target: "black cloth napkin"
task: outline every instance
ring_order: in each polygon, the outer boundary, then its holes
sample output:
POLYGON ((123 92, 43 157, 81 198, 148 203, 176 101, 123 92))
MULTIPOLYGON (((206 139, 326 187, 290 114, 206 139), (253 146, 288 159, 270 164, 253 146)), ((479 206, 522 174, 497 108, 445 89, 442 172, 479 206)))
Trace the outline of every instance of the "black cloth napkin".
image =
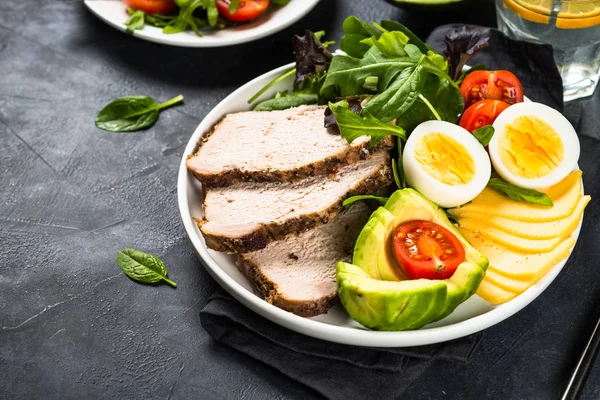
MULTIPOLYGON (((276 369, 285 375, 315 390, 327 398, 336 399, 397 398, 435 362, 466 363, 482 335, 480 333, 449 342, 434 345, 409 348, 386 349, 356 347, 326 342, 293 332, 268 321, 243 306, 220 288, 210 299, 200 314, 202 325, 217 342, 232 348, 276 369)), ((483 63, 490 69, 508 69, 517 75, 523 84, 526 95, 532 99, 563 111, 562 84, 558 71, 554 63, 551 46, 515 41, 508 38, 498 31, 492 29, 492 45, 474 57, 470 64, 483 63)), ((427 42, 438 51, 444 50, 443 39, 448 31, 457 27, 447 24, 433 31, 427 42)), ((570 107, 568 117, 576 124, 579 118, 578 107, 570 107)))

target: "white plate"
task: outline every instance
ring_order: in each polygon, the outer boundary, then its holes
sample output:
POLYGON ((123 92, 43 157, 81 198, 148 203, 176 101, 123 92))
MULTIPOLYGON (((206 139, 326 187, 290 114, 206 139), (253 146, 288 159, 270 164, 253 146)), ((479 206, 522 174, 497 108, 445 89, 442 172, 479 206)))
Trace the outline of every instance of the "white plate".
MULTIPOLYGON (((567 261, 566 259, 558 264, 538 282, 516 298, 504 304, 495 306, 475 295, 462 304, 448 317, 415 331, 385 332, 368 330, 349 318, 342 306, 338 304, 327 314, 311 318, 303 318, 282 310, 266 302, 254 294, 248 281, 238 270, 232 258, 226 254, 207 249, 203 237, 191 217, 201 217, 201 184, 187 171, 185 162, 188 155, 193 153, 201 137, 226 114, 249 110, 247 100, 275 77, 292 68, 295 64, 289 64, 262 75, 241 87, 222 101, 205 117, 192 136, 186 148, 181 162, 178 179, 178 200, 180 211, 186 231, 209 272, 225 290, 247 307, 275 323, 303 334, 329 341, 359 346, 390 347, 416 346, 442 342, 465 336, 480 331, 500 322, 519 311, 541 294, 557 276, 567 261)), ((278 91, 292 88, 293 77, 276 85, 263 95, 262 100, 271 97, 278 91)), ((577 239, 581 227, 581 223, 572 236, 577 239)))
MULTIPOLYGON (((320 0, 292 0, 289 4, 273 11, 269 11, 254 21, 235 27, 213 31, 207 30, 201 38, 191 31, 168 35, 163 33, 161 28, 146 25, 142 30, 137 30, 132 34, 136 37, 146 40, 163 44, 185 47, 219 47, 239 44, 256 40, 277 32, 293 24, 311 11, 320 0)), ((84 0, 85 5, 96 15, 111 26, 121 31, 126 32, 124 22, 130 17, 126 12, 127 6, 120 0, 84 0)))

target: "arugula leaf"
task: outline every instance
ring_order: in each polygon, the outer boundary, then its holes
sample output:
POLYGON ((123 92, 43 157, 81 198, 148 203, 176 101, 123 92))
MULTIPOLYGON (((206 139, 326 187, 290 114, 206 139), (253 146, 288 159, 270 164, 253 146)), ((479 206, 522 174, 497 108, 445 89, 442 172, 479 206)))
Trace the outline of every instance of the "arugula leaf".
POLYGON ((147 253, 131 248, 127 248, 117 252, 117 262, 122 271, 131 278, 141 283, 155 283, 163 281, 176 288, 176 283, 167 278, 167 270, 165 264, 157 257, 147 253))
POLYGON ((403 144, 402 140, 399 136, 397 139, 397 145, 398 155, 396 171, 394 172, 396 180, 396 174, 398 177, 399 183, 398 188, 403 189, 407 187, 406 180, 406 176, 404 171, 403 162, 403 153, 402 155, 403 144))
POLYGON ((142 30, 145 24, 145 17, 146 13, 140 10, 137 10, 130 8, 126 11, 132 16, 124 23, 127 27, 126 31, 131 34, 136 30, 142 30))
POLYGON ((292 0, 271 0, 271 3, 276 4, 282 6, 289 4, 289 2, 292 0))
POLYGON ((337 103, 329 103, 329 107, 335 116, 340 133, 350 144, 357 138, 366 135, 371 136, 370 145, 371 147, 375 146, 380 140, 387 136, 391 135, 406 139, 405 130, 398 126, 384 123, 371 115, 368 110, 363 109, 360 116, 354 113, 349 107, 348 101, 344 100, 337 103))
POLYGON ((155 100, 147 96, 126 96, 114 100, 104 107, 96 116, 95 123, 98 128, 108 131, 115 132, 128 132, 140 130, 151 126, 157 121, 160 110, 176 104, 183 100, 183 96, 180 95, 162 104, 157 104, 155 100))
POLYGON ((449 66, 448 67, 448 62, 442 55, 438 54, 433 51, 428 51, 427 56, 428 59, 436 66, 445 73, 446 73, 447 75, 449 66))
POLYGON ((179 15, 164 26, 163 33, 168 34, 173 34, 183 32, 191 28, 198 36, 203 36, 199 30, 205 23, 194 16, 194 12, 198 9, 202 9, 206 10, 208 23, 211 26, 215 26, 218 18, 218 11, 216 7, 216 0, 174 0, 179 8, 179 15))
POLYGON ((384 32, 379 37, 375 35, 365 39, 360 42, 369 46, 376 46, 385 56, 392 57, 406 57, 407 53, 403 47, 408 43, 408 37, 400 31, 393 31, 391 32, 384 32))
POLYGON ((348 209, 353 205, 359 201, 368 200, 373 200, 375 201, 380 205, 384 207, 389 198, 387 197, 383 197, 371 195, 357 195, 359 196, 354 196, 347 199, 343 201, 342 206, 346 209, 348 209))
POLYGON ((472 133, 473 135, 484 147, 489 145, 489 143, 492 138, 494 134, 494 129, 491 125, 487 125, 473 131, 472 133))
POLYGON ((510 198, 510 199, 518 202, 523 200, 528 202, 530 204, 539 204, 545 206, 552 206, 553 204, 552 200, 545 194, 532 189, 521 188, 507 182, 499 178, 491 178, 487 186, 496 191, 510 198))
POLYGON ((491 29, 480 27, 472 28, 464 26, 458 29, 455 29, 446 34, 445 40, 446 48, 443 54, 445 55, 449 63, 449 72, 454 80, 458 80, 462 71, 463 66, 480 50, 490 45, 491 39, 491 29))
MULTIPOLYGON (((328 129, 330 133, 340 134, 339 128, 336 120, 335 115, 329 107, 324 111, 324 127, 328 129)), ((353 112, 358 115, 360 115, 362 108, 362 104, 360 98, 349 98, 345 100, 348 102, 348 108, 353 112)))
POLYGON ((373 37, 378 37, 379 33, 375 28, 354 16, 349 16, 343 23, 342 27, 345 34, 340 41, 340 47, 349 57, 362 58, 366 52, 370 49, 371 46, 361 42, 364 40, 373 37))

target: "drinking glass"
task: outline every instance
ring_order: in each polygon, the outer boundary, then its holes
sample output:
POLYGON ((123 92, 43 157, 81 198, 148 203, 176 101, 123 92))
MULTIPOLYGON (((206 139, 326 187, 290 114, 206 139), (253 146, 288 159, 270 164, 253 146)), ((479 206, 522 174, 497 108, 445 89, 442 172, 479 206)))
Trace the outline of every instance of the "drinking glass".
POLYGON ((510 37, 522 40, 527 40, 551 44, 554 49, 554 56, 563 81, 565 101, 591 96, 598 84, 600 76, 600 0, 496 0, 496 4, 499 28, 510 37))

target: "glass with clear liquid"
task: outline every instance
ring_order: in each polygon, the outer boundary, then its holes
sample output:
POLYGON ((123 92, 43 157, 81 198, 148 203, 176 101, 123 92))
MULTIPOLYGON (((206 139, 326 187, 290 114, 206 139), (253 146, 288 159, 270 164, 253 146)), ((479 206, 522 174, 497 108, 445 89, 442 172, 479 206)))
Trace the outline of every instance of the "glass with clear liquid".
POLYGON ((564 91, 564 100, 568 101, 592 95, 600 79, 600 0, 572 0, 568 1, 554 0, 496 0, 499 29, 510 37, 517 39, 534 41, 551 44, 554 49, 555 60, 559 69, 563 81, 564 91))

